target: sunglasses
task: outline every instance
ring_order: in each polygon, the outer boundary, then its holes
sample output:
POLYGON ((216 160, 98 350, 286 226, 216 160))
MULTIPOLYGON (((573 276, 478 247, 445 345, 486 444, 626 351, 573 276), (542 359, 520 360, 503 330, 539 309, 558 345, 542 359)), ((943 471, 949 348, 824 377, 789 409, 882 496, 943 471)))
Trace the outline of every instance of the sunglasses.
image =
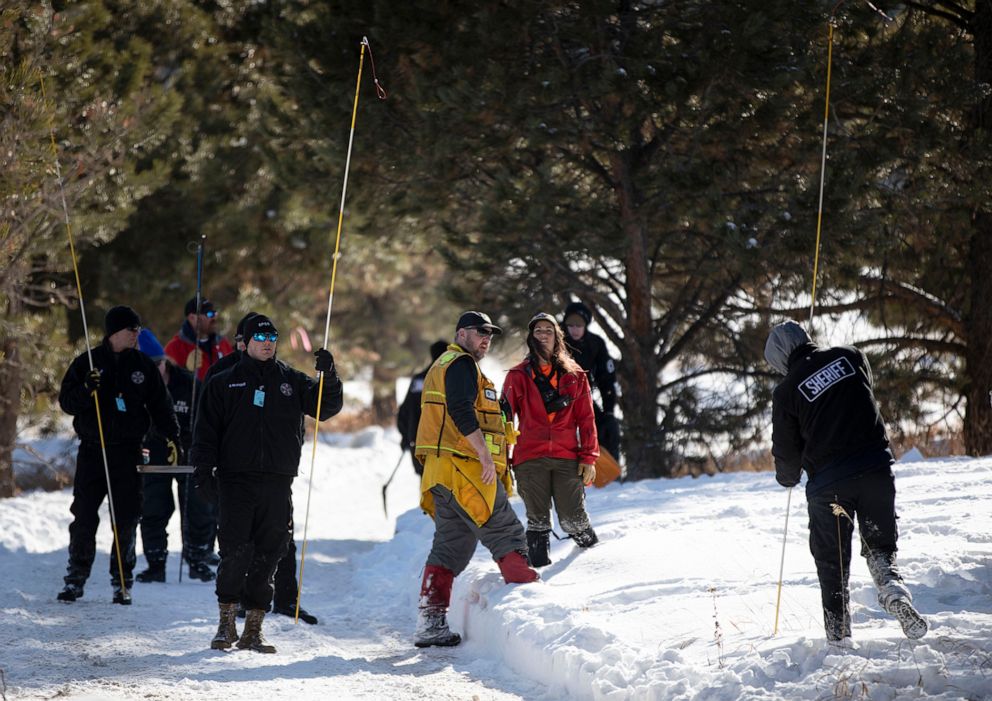
POLYGON ((132 332, 139 333, 142 327, 140 325, 137 325, 133 326, 127 327, 127 330, 132 332))
POLYGON ((210 310, 202 312, 202 315, 207 317, 211 319, 217 316, 217 311, 213 310, 210 310))
POLYGON ((264 342, 268 341, 273 342, 277 342, 278 338, 278 333, 255 332, 251 337, 251 339, 257 342, 264 342))
POLYGON ((470 327, 479 335, 485 337, 489 337, 493 335, 493 330, 489 328, 485 327, 470 327))

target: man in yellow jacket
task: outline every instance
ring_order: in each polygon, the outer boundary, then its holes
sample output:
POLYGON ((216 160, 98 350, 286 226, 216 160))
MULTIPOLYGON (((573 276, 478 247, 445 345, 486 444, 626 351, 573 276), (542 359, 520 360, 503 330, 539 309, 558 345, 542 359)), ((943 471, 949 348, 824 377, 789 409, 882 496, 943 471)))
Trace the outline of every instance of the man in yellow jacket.
POLYGON ((446 618, 454 578, 469 564, 479 540, 490 550, 507 584, 536 581, 538 574, 527 564, 524 528, 507 501, 513 487, 507 464, 507 443, 513 427, 506 424, 494 384, 482 372, 478 363, 488 352, 493 335, 502 333, 486 314, 466 310, 457 321, 454 342, 437 358, 425 377, 415 453, 424 465, 421 506, 435 521, 434 541, 424 569, 415 644, 419 647, 459 645, 461 637, 449 629, 446 618))

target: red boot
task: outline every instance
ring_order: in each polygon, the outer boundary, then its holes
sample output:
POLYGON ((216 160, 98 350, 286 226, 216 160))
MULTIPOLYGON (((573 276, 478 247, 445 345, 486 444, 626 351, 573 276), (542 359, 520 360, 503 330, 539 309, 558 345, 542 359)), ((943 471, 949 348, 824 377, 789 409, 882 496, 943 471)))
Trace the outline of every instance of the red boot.
POLYGON ((539 575, 537 571, 531 568, 523 555, 520 552, 512 551, 496 561, 506 583, 529 583, 539 579, 539 575))
POLYGON ((416 647, 440 646, 444 647, 458 645, 461 640, 459 635, 450 631, 446 619, 446 611, 449 605, 454 574, 451 570, 435 565, 427 565, 425 568, 420 596, 420 608, 414 642, 416 647))

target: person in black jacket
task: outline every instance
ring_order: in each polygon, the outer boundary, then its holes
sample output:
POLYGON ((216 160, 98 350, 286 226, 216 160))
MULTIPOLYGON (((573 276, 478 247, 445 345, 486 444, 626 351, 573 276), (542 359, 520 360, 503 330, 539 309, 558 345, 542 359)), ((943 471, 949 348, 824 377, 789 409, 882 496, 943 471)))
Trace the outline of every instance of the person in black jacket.
POLYGON ((590 385, 599 389, 600 405, 594 401, 593 406, 600 448, 605 448, 616 460, 620 458, 620 426, 614 414, 616 405, 616 366, 608 351, 604 339, 598 335, 587 331, 592 319, 592 311, 583 302, 571 302, 564 310, 562 327, 567 331, 565 338, 569 351, 582 368, 589 375, 590 385))
POLYGON ((415 440, 421 414, 421 403, 424 379, 432 364, 447 349, 447 342, 443 340, 438 340, 430 346, 431 362, 426 368, 412 376, 407 393, 398 411, 397 418, 397 427, 401 436, 401 448, 405 451, 409 451, 414 470, 419 475, 423 475, 423 465, 417 458, 415 454, 415 440))
POLYGON ((114 603, 129 605, 135 556, 136 532, 141 513, 142 485, 136 466, 142 460, 141 443, 152 423, 179 454, 180 430, 171 400, 159 372, 150 358, 136 349, 141 320, 134 310, 124 305, 109 310, 105 318, 105 336, 101 345, 77 357, 70 365, 62 381, 59 397, 60 408, 74 417, 73 427, 80 440, 73 486, 72 521, 70 525, 69 559, 64 589, 58 594, 58 601, 72 602, 81 597, 95 557, 99 507, 107 494, 109 477, 117 541, 111 550, 110 569, 114 603), (123 573, 119 572, 118 551, 123 564, 123 573), (94 399, 94 392, 99 403, 99 419, 94 399))
MULTIPOLYGON (((274 591, 272 603, 272 613, 296 618, 298 613, 299 619, 310 625, 318 624, 318 618, 301 606, 297 611, 296 601, 299 588, 296 574, 297 570, 296 549, 294 534, 291 530, 285 555, 279 560, 274 577, 274 591)), ((249 312, 238 322, 235 335, 236 349, 234 353, 223 357, 210 367, 206 375, 205 381, 209 381, 212 376, 237 364, 246 348, 244 327, 252 317, 257 316, 257 312, 249 312)), ((238 617, 245 617, 247 608, 244 596, 238 610, 238 617)))
POLYGON ((873 392, 873 378, 866 355, 852 345, 820 349, 801 326, 789 320, 772 328, 766 344, 765 359, 784 378, 773 393, 773 449, 777 482, 788 488, 799 483, 802 469, 807 472, 807 494, 811 548, 819 578, 826 636, 829 642, 849 645, 851 634, 848 578, 850 569, 853 517, 857 517, 862 543, 861 553, 866 559, 883 609, 898 619, 907 638, 918 639, 927 632, 927 624, 912 605, 912 597, 896 567, 897 534, 894 479, 891 467, 894 461, 873 392))
MULTIPOLYGON (((136 575, 136 581, 144 583, 165 582, 168 551, 167 525, 177 507, 173 491, 173 481, 177 486, 182 538, 182 559, 188 563, 190 578, 206 582, 214 579, 215 575, 207 562, 215 520, 210 504, 192 488, 192 481, 187 474, 148 473, 143 475, 143 504, 140 528, 144 555, 149 567, 136 575)), ((193 374, 179 367, 168 356, 150 329, 144 328, 139 333, 138 348, 155 362, 170 394, 181 430, 181 446, 188 452, 192 435, 190 421, 193 386, 193 374)), ((144 445, 150 465, 177 464, 178 455, 171 451, 165 438, 153 429, 146 437, 144 445)))
MULTIPOLYGON (((206 385, 195 426, 192 453, 197 487, 208 492, 217 489, 220 517, 218 535, 221 556, 216 585, 220 616, 219 628, 210 646, 215 649, 228 649, 236 640, 239 648, 271 653, 276 649, 265 642, 261 629, 264 615, 272 600, 274 572, 292 534, 291 484, 298 470, 304 434, 304 415, 316 417, 319 382, 275 359, 278 331, 268 316, 256 315, 243 326, 246 349, 236 365, 213 376, 206 385), (244 631, 238 640, 235 618, 243 590, 248 608, 244 631)), ((329 351, 321 348, 317 353, 316 369, 324 375, 324 390, 319 420, 326 420, 342 409, 342 386, 329 351)))

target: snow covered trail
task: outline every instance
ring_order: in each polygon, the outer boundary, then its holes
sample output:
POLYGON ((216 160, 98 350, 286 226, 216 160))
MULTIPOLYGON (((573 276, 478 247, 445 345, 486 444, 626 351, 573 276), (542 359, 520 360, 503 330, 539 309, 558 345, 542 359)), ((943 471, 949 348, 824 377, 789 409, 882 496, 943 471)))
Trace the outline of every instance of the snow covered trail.
MULTIPOLYGON (((133 607, 112 606, 107 573, 110 528, 101 528, 99 556, 83 599, 72 606, 54 602, 65 564, 70 492, 33 493, 0 502, 0 589, 5 603, 0 616, 0 659, 9 698, 126 699, 216 699, 219 693, 293 699, 552 699, 730 701, 745 699, 780 701, 834 699, 992 699, 992 458, 903 462, 895 465, 901 530, 899 564, 931 631, 921 641, 906 641, 896 621, 880 611, 864 560, 855 556, 851 573, 853 633, 859 649, 844 652, 825 645, 802 488, 793 491, 779 634, 772 635, 786 493, 768 472, 610 486, 588 494, 588 508, 602 544, 581 552, 569 541, 552 542, 551 564, 536 584, 506 586, 484 548, 455 583, 449 621, 465 638, 460 648, 417 650, 411 645, 421 568, 430 546, 433 524, 417 510, 418 483, 405 458, 390 491, 390 519, 383 516, 380 488, 399 457, 393 440, 372 432, 318 447, 302 605, 321 618, 320 626, 294 625, 291 618, 268 616, 264 628, 278 655, 207 650, 217 622, 213 585, 176 580, 178 537, 173 526, 169 584, 135 585, 133 607)), ((309 464, 296 484, 297 542, 301 540, 309 464)))
MULTIPOLYGON (((380 491, 399 454, 373 435, 354 442, 375 447, 320 447, 313 492, 302 605, 321 619, 319 625, 296 624, 288 617, 267 615, 263 630, 279 652, 272 656, 242 651, 218 652, 208 649, 218 621, 213 584, 187 580, 178 583, 178 518, 170 523, 170 556, 167 584, 134 584, 134 606, 112 606, 108 572, 110 536, 105 507, 98 539, 98 555, 83 598, 70 606, 55 601, 65 567, 71 492, 33 493, 0 502, 0 567, 4 605, 0 614, 0 662, 8 699, 216 699, 222 693, 233 698, 264 697, 270 699, 530 699, 544 697, 542 686, 506 670, 496 658, 476 657, 470 649, 419 651, 411 645, 416 609, 417 584, 391 577, 385 563, 377 580, 366 582, 354 563, 392 534, 394 521, 384 516, 380 491)), ((418 481, 406 458, 388 492, 392 513, 417 502, 418 481)), ((307 479, 302 477, 295 486, 297 542, 301 543, 307 479)), ((418 557, 427 555, 420 543, 418 557)), ((139 555, 138 571, 145 566, 139 555)))

